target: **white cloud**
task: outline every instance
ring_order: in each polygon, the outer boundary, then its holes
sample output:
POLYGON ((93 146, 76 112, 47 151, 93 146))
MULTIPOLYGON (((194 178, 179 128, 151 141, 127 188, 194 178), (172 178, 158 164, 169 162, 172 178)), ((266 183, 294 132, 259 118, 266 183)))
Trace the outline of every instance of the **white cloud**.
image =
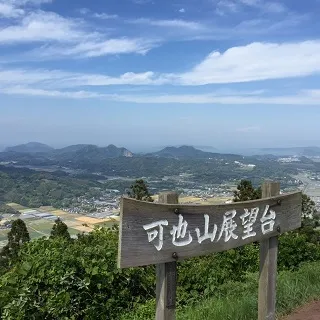
POLYGON ((228 0, 221 0, 217 3, 216 8, 216 13, 222 16, 225 15, 226 12, 233 12, 233 13, 238 11, 239 9, 239 5, 236 3, 232 1, 228 0))
POLYGON ((147 4, 153 1, 151 0, 132 0, 133 3, 141 5, 147 4))
POLYGON ((7 1, 15 4, 18 5, 22 6, 20 5, 35 5, 40 6, 38 5, 49 3, 51 3, 55 0, 9 0, 7 1))
MULTIPOLYGON (((4 88, 0 88, 0 94, 14 95, 35 96, 39 96, 55 98, 61 98, 82 99, 90 99, 103 98, 107 97, 98 93, 85 91, 62 91, 52 90, 36 89, 28 87, 16 86, 17 87, 4 88)), ((111 99, 111 94, 110 97, 111 99)))
POLYGON ((4 86, 28 84, 41 84, 50 83, 64 79, 68 77, 72 77, 73 76, 72 72, 71 74, 53 70, 39 70, 17 69, 0 69, 0 85, 4 86))
POLYGON ((8 43, 44 41, 53 41, 68 42, 88 38, 88 34, 80 30, 78 25, 74 21, 66 19, 57 14, 50 12, 38 11, 29 14, 23 18, 20 24, 13 25, 0 29, 0 43, 8 43))
POLYGON ((80 85, 81 86, 97 86, 120 85, 143 85, 162 84, 161 80, 156 78, 156 76, 153 72, 137 73, 128 72, 118 77, 111 77, 99 75, 79 75, 75 77, 74 81, 70 82, 69 85, 74 86, 80 85))
POLYGON ((153 72, 137 73, 128 72, 117 77, 112 77, 100 74, 90 74, 71 72, 65 72, 58 70, 51 70, 39 69, 35 70, 23 69, 0 69, 0 84, 2 87, 6 87, 26 85, 32 85, 36 87, 41 87, 42 89, 51 88, 69 88, 85 86, 98 86, 121 85, 142 85, 161 84, 164 82, 156 76, 153 72))
POLYGON ((278 13, 282 13, 287 11, 287 9, 283 4, 274 2, 267 2, 263 7, 265 11, 269 12, 278 13))
POLYGON ((24 14, 24 10, 15 7, 11 4, 10 3, 6 3, 0 2, 0 17, 11 18, 15 18, 20 16, 24 14))
POLYGON ((211 53, 200 63, 189 72, 178 75, 168 75, 171 80, 176 79, 177 82, 184 85, 199 85, 219 83, 229 83, 244 82, 283 78, 298 77, 315 74, 320 72, 320 41, 304 41, 306 42, 288 43, 279 44, 275 43, 252 43, 245 46, 233 47, 222 53, 215 51, 211 53))
MULTIPOLYGON (((106 94, 88 91, 63 91, 57 90, 39 89, 31 87, 21 86, 13 86, 9 87, 0 87, 0 94, 31 96, 39 96, 53 98, 88 99, 96 99, 108 101, 145 104, 190 104, 235 105, 244 105, 253 104, 258 106, 261 105, 310 105, 319 106, 320 102, 320 90, 305 90, 293 95, 281 96, 250 96, 245 95, 223 96, 209 94, 181 95, 143 95, 145 96, 132 95, 106 94)), ((243 132, 256 131, 260 128, 253 126, 242 128, 237 130, 243 132)))
MULTIPOLYGON (((68 87, 85 86, 132 85, 152 85, 167 84, 187 86, 198 86, 210 84, 216 84, 237 83, 308 76, 320 73, 320 41, 306 41, 294 43, 252 43, 245 46, 233 47, 223 52, 215 51, 211 53, 191 70, 180 74, 156 73, 149 70, 141 73, 127 72, 121 75, 112 77, 102 74, 69 73, 56 70, 49 72, 45 70, 25 70, 15 69, 1 71, 8 74, 2 74, 0 81, 6 81, 14 76, 21 79, 39 77, 51 82, 55 86, 61 84, 68 87)), ((147 43, 126 39, 116 39, 101 43, 90 42, 78 44, 71 48, 63 48, 59 51, 66 55, 85 56, 94 56, 119 53, 137 52, 142 54, 149 48, 147 43)), ((52 50, 48 49, 47 54, 59 54, 53 46, 52 50)))
POLYGON ((92 11, 90 9, 86 8, 81 8, 78 10, 76 11, 83 15, 86 15, 90 13, 92 11))
POLYGON ((229 12, 234 13, 243 10, 247 7, 250 7, 266 13, 283 13, 287 11, 287 8, 281 3, 272 1, 260 0, 221 0, 217 3, 216 8, 216 13, 220 15, 224 15, 229 12))
MULTIPOLYGON (((117 25, 120 24, 117 29, 117 37, 113 36, 114 29, 108 28, 107 23, 97 29, 97 25, 85 20, 86 17, 76 19, 62 16, 56 13, 41 10, 29 7, 51 2, 51 0, 5 0, 0 0, 0 15, 15 16, 20 19, 11 20, 9 25, 0 27, 0 45, 17 44, 31 44, 30 48, 22 47, 20 53, 8 57, 12 62, 19 61, 51 60, 74 57, 78 58, 89 58, 107 55, 135 53, 142 55, 166 41, 177 40, 229 39, 253 35, 277 33, 284 30, 293 30, 292 26, 297 26, 297 20, 292 21, 287 18, 278 23, 256 19, 253 28, 250 22, 228 27, 218 27, 209 22, 199 22, 180 19, 166 20, 148 19, 144 18, 127 20, 121 19, 115 14, 101 13, 95 13, 85 8, 79 9, 80 13, 85 16, 101 19, 117 19, 117 25), (145 38, 119 36, 118 30, 126 32, 128 28, 127 23, 144 26, 136 28, 145 38)), ((232 7, 232 0, 221 0, 219 3, 232 7)), ((241 0, 245 2, 254 0, 241 0)), ((185 9, 181 7, 180 11, 185 9)))
POLYGON ((114 14, 99 13, 95 13, 94 12, 93 17, 106 20, 113 19, 118 19, 119 17, 118 15, 114 14))
POLYGON ((87 40, 87 42, 79 43, 71 46, 70 44, 63 46, 56 45, 54 46, 45 46, 36 50, 36 52, 30 52, 29 55, 31 57, 35 55, 39 58, 52 60, 53 58, 58 59, 62 57, 69 57, 73 56, 81 58, 92 57, 96 57, 108 55, 122 54, 135 53, 144 55, 158 44, 150 40, 138 39, 133 39, 121 38, 123 39, 95 40, 87 40))
POLYGON ((8 18, 15 18, 23 16, 26 12, 24 7, 33 6, 40 6, 41 4, 50 3, 53 1, 51 0, 0 0, 0 19, 1 17, 8 18))
POLYGON ((262 10, 262 11, 274 13, 281 13, 287 11, 287 9, 282 3, 278 2, 267 1, 261 0, 240 0, 241 3, 247 6, 254 7, 262 10))
POLYGON ((93 12, 90 9, 86 8, 82 8, 78 10, 77 11, 82 15, 88 15, 95 18, 99 19, 108 20, 113 19, 117 19, 120 17, 116 14, 99 13, 93 12))
POLYGON ((142 24, 159 27, 178 28, 188 29, 191 30, 195 31, 206 30, 207 28, 206 26, 200 23, 192 21, 180 20, 181 19, 169 20, 155 20, 143 18, 132 20, 127 20, 127 22, 135 24, 142 24))
POLYGON ((97 42, 89 42, 81 44, 81 43, 74 48, 70 49, 69 53, 79 55, 77 54, 82 54, 87 57, 94 57, 112 54, 136 53, 143 54, 147 53, 153 46, 152 42, 145 41, 141 39, 128 39, 124 38, 122 39, 112 39, 101 42, 95 41, 97 42))
MULTIPOLYGON (((49 82, 52 76, 55 81, 57 76, 61 78, 57 82, 66 85, 81 86, 85 85, 92 86, 122 85, 127 84, 139 85, 146 84, 169 84, 189 86, 197 86, 211 84, 237 83, 307 76, 320 73, 320 41, 306 41, 294 43, 252 43, 245 46, 233 47, 221 53, 217 51, 212 52, 201 62, 188 72, 178 74, 156 73, 149 71, 139 73, 129 72, 115 77, 99 74, 66 73, 59 71, 36 70, 34 73, 27 70, 1 70, 16 75, 21 75, 32 78, 34 74, 46 78, 49 82)), ((127 39, 119 39, 100 43, 90 42, 78 45, 70 49, 65 48, 63 52, 67 55, 78 55, 93 56, 109 54, 132 52, 144 53, 147 48, 144 44, 127 39)), ((5 81, 11 78, 3 74, 0 81, 5 81)), ((50 54, 56 54, 52 50, 50 54)))
POLYGON ((268 105, 320 105, 320 89, 318 94, 311 94, 307 92, 303 92, 288 96, 248 96, 244 95, 232 96, 222 96, 205 94, 185 95, 155 95, 143 96, 133 95, 113 96, 112 100, 124 102, 155 104, 211 104, 234 105, 244 105, 253 104, 258 106, 267 104, 268 105))
POLYGON ((187 11, 183 8, 182 8, 180 9, 179 10, 180 13, 185 13, 187 11))
POLYGON ((64 57, 95 57, 107 55, 133 53, 142 54, 146 54, 149 50, 158 45, 155 41, 149 39, 121 38, 113 38, 107 39, 107 35, 91 31, 89 26, 84 22, 80 20, 70 19, 65 18, 55 13, 42 11, 37 11, 25 15, 22 20, 10 26, 0 29, 0 44, 31 43, 39 42, 43 45, 21 55, 20 59, 29 60, 48 59, 52 60, 64 57))

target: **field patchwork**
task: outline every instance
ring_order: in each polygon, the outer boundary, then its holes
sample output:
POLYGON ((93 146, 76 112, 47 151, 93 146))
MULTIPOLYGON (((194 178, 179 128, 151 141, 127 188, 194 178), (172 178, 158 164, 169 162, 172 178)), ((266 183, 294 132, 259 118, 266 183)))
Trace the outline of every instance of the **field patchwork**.
MULTIPOLYGON (((59 209, 49 206, 45 206, 38 208, 27 208, 15 203, 9 203, 8 205, 20 212, 20 215, 12 215, 10 214, 4 215, 4 220, 14 220, 20 218, 26 223, 31 239, 51 236, 50 235, 52 228, 56 219, 59 218, 68 226, 68 230, 71 236, 75 236, 80 233, 87 233, 92 231, 95 226, 103 226, 110 227, 114 224, 118 224, 119 218, 115 216, 104 218, 99 218, 89 217, 85 215, 69 213, 59 209)), ((7 242, 7 235, 10 229, 0 229, 0 248, 4 246, 7 242)))

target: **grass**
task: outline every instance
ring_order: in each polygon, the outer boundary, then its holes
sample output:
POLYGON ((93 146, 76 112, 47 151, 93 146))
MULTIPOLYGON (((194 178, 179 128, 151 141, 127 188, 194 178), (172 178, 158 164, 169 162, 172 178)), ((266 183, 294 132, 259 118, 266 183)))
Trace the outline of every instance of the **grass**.
MULTIPOLYGON (((207 320, 211 319, 220 320, 256 320, 258 317, 257 313, 258 305, 258 274, 248 274, 245 282, 229 282, 218 288, 216 297, 201 301, 197 304, 177 309, 176 320, 207 320)), ((290 313, 296 308, 310 301, 320 299, 320 263, 308 263, 301 267, 298 271, 292 272, 288 271, 282 272, 278 275, 277 284, 277 315, 279 320, 284 315, 290 313)), ((154 300, 150 300, 147 304, 138 306, 132 313, 124 315, 120 320, 141 320, 154 319, 155 308, 155 304, 154 300)))
POLYGON ((15 203, 8 203, 6 204, 14 209, 19 211, 20 210, 29 209, 19 204, 15 203))

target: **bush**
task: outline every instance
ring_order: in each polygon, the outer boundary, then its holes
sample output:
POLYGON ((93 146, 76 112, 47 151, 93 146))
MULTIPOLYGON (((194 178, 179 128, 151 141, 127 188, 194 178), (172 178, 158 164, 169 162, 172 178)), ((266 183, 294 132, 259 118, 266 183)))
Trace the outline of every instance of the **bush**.
MULTIPOLYGON (((155 304, 155 266, 123 269, 118 269, 116 263, 118 251, 118 227, 112 229, 98 228, 87 235, 79 235, 78 239, 70 241, 62 237, 35 240, 23 245, 11 269, 0 278, 0 311, 3 319, 102 319, 117 319, 130 310, 138 310, 132 319, 149 319, 149 314, 154 316, 155 304)), ((205 299, 214 297, 219 299, 232 289, 241 297, 243 288, 251 286, 253 282, 248 282, 248 272, 253 273, 259 271, 259 245, 255 243, 245 246, 214 254, 186 260, 178 263, 177 309, 198 304, 205 299)), ((320 260, 320 248, 316 231, 302 229, 295 232, 290 232, 279 237, 279 253, 278 262, 279 270, 296 270, 306 262, 320 260)), ((243 297, 246 308, 251 308, 251 302, 243 297)))
POLYGON ((178 305, 184 305, 196 302, 206 297, 214 295, 222 284, 229 280, 241 281, 247 272, 253 272, 259 269, 258 251, 259 249, 257 245, 253 244, 211 255, 189 259, 178 264, 178 278, 177 301, 178 305))
POLYGON ((82 235, 78 240, 70 242, 62 237, 50 239, 41 239, 33 241, 23 247, 20 253, 20 260, 13 269, 0 278, 0 307, 3 318, 8 319, 102 319, 117 319, 123 311, 134 307, 137 302, 142 303, 154 296, 155 289, 154 284, 154 267, 119 270, 116 266, 118 233, 116 229, 98 229, 88 235, 82 235))
POLYGON ((302 263, 316 261, 320 260, 320 247, 317 243, 309 242, 307 234, 302 234, 295 232, 291 232, 280 236, 279 246, 278 265, 279 270, 292 270, 296 269, 300 267, 302 263))
MULTIPOLYGON (((258 273, 250 273, 245 275, 242 282, 231 280, 220 286, 216 294, 212 297, 203 300, 199 303, 195 305, 191 305, 177 309, 176 320, 207 320, 211 319, 220 320, 230 319, 245 320, 256 320, 258 317, 257 313, 258 309, 258 273)), ((297 271, 283 271, 279 273, 277 284, 277 303, 276 310, 279 317, 290 312, 295 308, 309 301, 320 298, 320 284, 318 280, 320 275, 320 267, 319 263, 309 263, 304 265, 297 271)), ((138 306, 135 310, 129 313, 122 315, 121 320, 150 320, 154 318, 156 308, 154 300, 150 300, 146 304, 138 306)))

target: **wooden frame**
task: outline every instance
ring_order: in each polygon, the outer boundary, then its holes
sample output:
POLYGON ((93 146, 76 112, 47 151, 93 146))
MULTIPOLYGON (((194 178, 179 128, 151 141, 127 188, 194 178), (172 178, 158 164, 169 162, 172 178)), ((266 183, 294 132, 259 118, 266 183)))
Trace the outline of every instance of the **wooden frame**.
POLYGON ((260 242, 260 262, 258 320, 275 320, 276 284, 278 244, 278 235, 299 228, 301 224, 302 202, 302 192, 297 192, 280 195, 280 183, 270 181, 262 184, 262 199, 250 201, 219 205, 179 205, 177 193, 168 192, 160 194, 158 203, 144 202, 122 197, 121 204, 118 263, 119 268, 143 266, 153 264, 157 264, 157 299, 156 320, 175 320, 175 308, 177 273, 176 261, 230 249, 254 242, 260 242))
POLYGON ((161 204, 152 203, 123 198, 121 204, 119 254, 118 267, 123 268, 170 262, 226 250, 254 242, 261 241, 298 228, 301 224, 301 192, 297 192, 259 200, 219 205, 195 205, 161 204), (259 212, 256 220, 251 226, 252 230, 248 234, 250 226, 245 223, 255 211, 259 212), (215 233, 213 242, 209 236, 215 233), (206 233, 206 220, 208 228, 206 233))

